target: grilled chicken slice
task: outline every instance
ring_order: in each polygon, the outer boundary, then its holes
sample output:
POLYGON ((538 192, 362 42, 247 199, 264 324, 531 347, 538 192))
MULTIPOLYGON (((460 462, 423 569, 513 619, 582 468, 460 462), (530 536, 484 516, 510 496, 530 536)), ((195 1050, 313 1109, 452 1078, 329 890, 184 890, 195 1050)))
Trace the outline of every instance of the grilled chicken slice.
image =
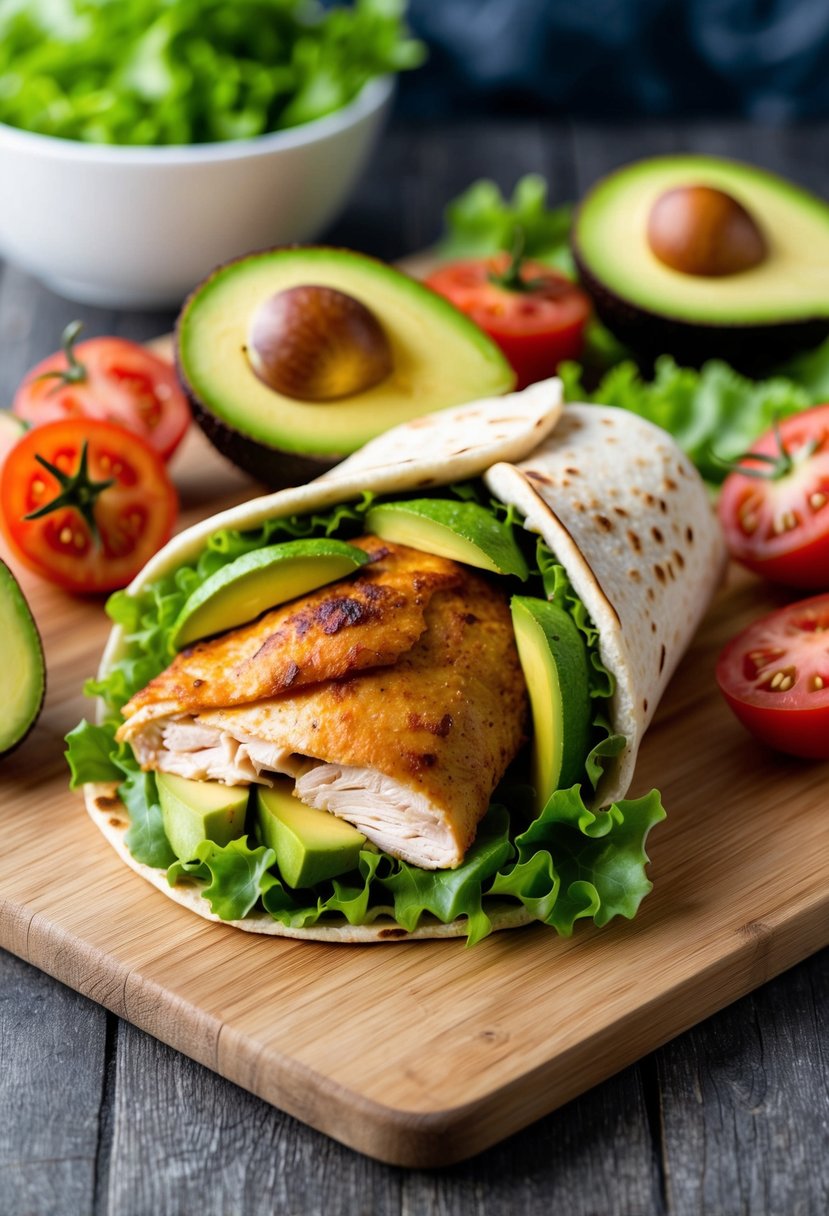
POLYGON ((268 782, 268 772, 283 772, 297 778, 297 794, 308 804, 328 810, 354 824, 372 841, 393 855, 424 868, 454 868, 462 862, 495 787, 523 741, 527 708, 525 687, 505 597, 478 575, 454 563, 455 585, 435 592, 425 612, 426 629, 416 643, 391 666, 358 672, 245 705, 151 717, 146 710, 134 714, 118 734, 130 741, 144 767, 233 782, 244 780, 268 782))
POLYGON ((294 689, 368 668, 391 664, 412 647, 425 628, 425 609, 436 590, 458 585, 460 568, 452 561, 368 536, 349 542, 369 553, 373 560, 355 576, 324 587, 308 595, 267 612, 255 622, 184 649, 171 665, 131 699, 122 711, 127 718, 147 707, 169 714, 255 702, 294 689))

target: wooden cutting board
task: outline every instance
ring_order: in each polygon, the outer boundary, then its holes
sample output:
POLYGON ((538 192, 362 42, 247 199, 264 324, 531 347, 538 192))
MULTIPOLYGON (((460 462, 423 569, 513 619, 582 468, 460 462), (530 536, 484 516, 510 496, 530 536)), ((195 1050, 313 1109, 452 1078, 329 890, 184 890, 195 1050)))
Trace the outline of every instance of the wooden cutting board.
MULTIPOLYGON (((94 672, 109 628, 100 602, 70 598, 18 570, 43 634, 50 677, 46 708, 33 734, 0 768, 0 944, 216 1071, 350 1146, 388 1162, 429 1167, 468 1157, 550 1111, 829 942, 829 766, 775 756, 756 746, 730 717, 713 686, 713 666, 718 649, 739 626, 784 599, 734 571, 671 685, 643 747, 633 793, 660 786, 669 817, 651 836, 653 891, 634 923, 619 922, 602 931, 582 925, 568 942, 542 926, 493 936, 471 950, 458 941, 339 946, 257 937, 201 920, 172 903, 122 864, 87 817, 81 798, 68 790, 62 738, 91 706, 80 694, 83 678, 94 672)), ((252 488, 193 431, 173 467, 185 507, 181 525, 250 494, 252 488)))

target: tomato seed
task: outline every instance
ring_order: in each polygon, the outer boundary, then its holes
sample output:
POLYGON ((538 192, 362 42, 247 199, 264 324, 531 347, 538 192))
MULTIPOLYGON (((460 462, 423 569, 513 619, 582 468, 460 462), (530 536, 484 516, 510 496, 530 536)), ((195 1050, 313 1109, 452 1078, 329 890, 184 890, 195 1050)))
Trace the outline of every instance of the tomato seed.
POLYGON ((827 497, 824 493, 816 492, 810 495, 809 502, 813 509, 818 510, 824 506, 827 501, 827 497))
POLYGON ((818 675, 813 678, 813 690, 818 691, 824 689, 824 681, 822 677, 818 675))

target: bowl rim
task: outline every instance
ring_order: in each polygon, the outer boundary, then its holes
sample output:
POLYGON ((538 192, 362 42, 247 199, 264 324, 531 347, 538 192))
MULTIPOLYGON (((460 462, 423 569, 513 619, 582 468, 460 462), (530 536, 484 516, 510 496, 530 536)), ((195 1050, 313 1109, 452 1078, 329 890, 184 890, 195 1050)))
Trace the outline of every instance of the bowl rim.
POLYGON ((194 144, 144 145, 98 144, 38 133, 0 122, 0 151, 4 147, 50 158, 119 166, 216 163, 266 155, 323 141, 344 131, 380 110, 389 102, 395 87, 395 76, 388 74, 368 81, 354 98, 339 110, 299 125, 247 138, 194 144))

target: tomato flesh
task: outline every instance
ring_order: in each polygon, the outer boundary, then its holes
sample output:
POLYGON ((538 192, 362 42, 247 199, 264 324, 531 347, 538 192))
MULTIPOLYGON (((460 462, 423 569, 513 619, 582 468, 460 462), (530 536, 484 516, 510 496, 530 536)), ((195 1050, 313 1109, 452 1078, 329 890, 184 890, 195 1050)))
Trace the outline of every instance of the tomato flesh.
POLYGON ((160 455, 134 434, 110 423, 85 418, 47 423, 28 432, 10 452, 0 474, 0 502, 3 529, 14 552, 30 569, 72 591, 84 593, 109 591, 125 586, 171 535, 177 509, 176 495, 160 455), (34 458, 39 455, 69 477, 77 472, 86 441, 89 479, 98 482, 112 480, 113 484, 101 490, 93 506, 94 532, 75 506, 61 506, 36 520, 24 518, 53 501, 62 490, 57 478, 34 458))
POLYGON ((75 356, 86 372, 85 380, 65 384, 54 377, 42 378, 47 373, 65 370, 68 366, 66 353, 57 352, 41 362, 28 373, 15 395, 12 407, 14 414, 34 425, 62 419, 84 417, 117 423, 140 436, 165 459, 169 459, 185 434, 191 418, 189 407, 172 366, 142 346, 124 339, 104 337, 91 339, 75 346, 75 356))
POLYGON ((523 262, 520 277, 531 286, 526 291, 511 290, 492 281, 491 276, 503 274, 509 266, 509 254, 489 258, 453 262, 439 268, 426 279, 427 284, 465 313, 498 344, 515 370, 519 389, 554 374, 559 363, 566 359, 576 359, 582 354, 585 326, 591 311, 590 300, 582 290, 561 274, 534 262, 523 262))
POLYGON ((829 595, 821 595, 794 603, 755 622, 728 643, 717 661, 716 676, 721 692, 738 719, 762 742, 781 751, 806 758, 829 758, 829 595))
MULTIPOLYGON (((794 466, 786 474, 773 480, 752 477, 738 471, 732 472, 724 482, 719 503, 719 515, 732 556, 748 568, 770 580, 805 589, 829 589, 829 404, 819 405, 781 421, 778 432, 794 466)), ((753 454, 780 456, 780 445, 774 430, 769 431, 750 449, 753 454)), ((761 473, 772 467, 757 460, 746 465, 761 473)))

